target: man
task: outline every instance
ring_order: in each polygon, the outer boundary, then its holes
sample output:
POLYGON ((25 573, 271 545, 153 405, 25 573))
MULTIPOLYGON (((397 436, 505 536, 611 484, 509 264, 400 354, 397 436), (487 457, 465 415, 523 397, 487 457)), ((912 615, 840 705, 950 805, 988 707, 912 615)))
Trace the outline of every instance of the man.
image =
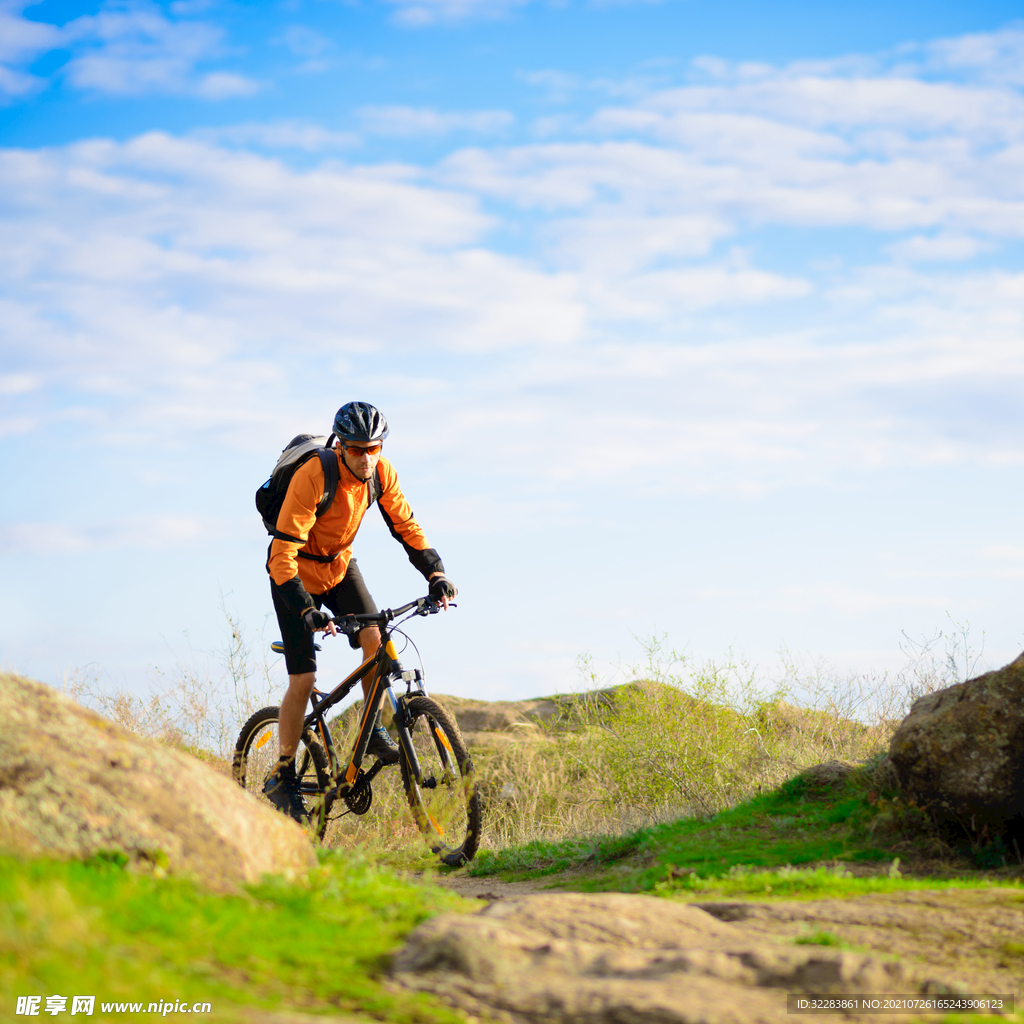
MULTIPOLYGON (((412 563, 429 582, 429 596, 445 608, 458 591, 445 576, 441 559, 428 542, 402 493, 394 468, 380 453, 389 431, 385 417, 373 406, 363 402, 349 402, 338 411, 333 424, 340 478, 332 505, 317 519, 315 509, 325 492, 325 473, 320 458, 310 458, 295 471, 279 514, 267 564, 274 603, 282 635, 290 686, 280 708, 278 764, 264 786, 264 794, 281 810, 301 822, 304 812, 295 772, 295 756, 310 695, 314 687, 316 667, 313 633, 320 630, 337 635, 330 615, 320 609, 323 604, 335 615, 377 612, 350 549, 370 501, 370 489, 376 470, 380 480, 379 508, 392 535, 401 542, 412 563)), ((398 761, 398 748, 382 725, 378 707, 375 729, 367 751, 390 765, 398 761)), ((375 655, 380 643, 380 631, 374 626, 363 629, 357 637, 365 660, 375 655)), ((369 695, 370 681, 363 679, 364 697, 369 695)))

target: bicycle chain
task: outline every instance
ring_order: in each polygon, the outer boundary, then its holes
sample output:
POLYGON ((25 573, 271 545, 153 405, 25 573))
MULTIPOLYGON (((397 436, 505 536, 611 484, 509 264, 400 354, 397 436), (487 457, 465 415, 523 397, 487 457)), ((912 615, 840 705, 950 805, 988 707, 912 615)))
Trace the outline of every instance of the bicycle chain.
POLYGON ((370 809, 373 794, 370 779, 362 769, 360 769, 355 784, 341 794, 342 799, 348 808, 349 812, 359 815, 363 815, 370 809))

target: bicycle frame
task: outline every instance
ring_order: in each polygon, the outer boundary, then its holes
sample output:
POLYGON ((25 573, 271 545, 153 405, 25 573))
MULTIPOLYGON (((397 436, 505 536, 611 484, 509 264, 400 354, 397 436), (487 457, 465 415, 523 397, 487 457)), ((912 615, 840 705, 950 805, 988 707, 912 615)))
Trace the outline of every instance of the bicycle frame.
MULTIPOLYGON (((332 795, 342 795, 359 781, 361 767, 374 725, 375 716, 382 697, 386 694, 392 707, 398 732, 398 738, 413 777, 418 783, 422 781, 422 773, 409 730, 405 702, 411 696, 427 695, 420 670, 407 671, 403 669, 391 638, 389 621, 420 602, 415 602, 403 609, 384 612, 367 625, 378 625, 382 632, 381 644, 376 653, 359 666, 330 692, 314 689, 310 697, 312 709, 304 719, 303 730, 312 729, 320 736, 327 754, 332 780, 331 787, 332 795), (325 713, 342 701, 360 681, 369 676, 373 676, 355 740, 342 776, 340 759, 325 718, 325 713), (395 679, 407 682, 406 693, 396 697, 392 684, 395 679)), ((383 765, 379 760, 363 777, 369 782, 383 765)), ((354 617, 361 620, 372 618, 368 615, 354 617)))

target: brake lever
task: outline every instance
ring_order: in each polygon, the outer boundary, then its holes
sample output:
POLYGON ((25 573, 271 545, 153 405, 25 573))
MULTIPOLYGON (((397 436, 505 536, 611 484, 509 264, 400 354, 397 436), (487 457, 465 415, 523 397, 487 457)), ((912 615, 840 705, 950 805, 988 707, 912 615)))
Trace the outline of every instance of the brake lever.
POLYGON ((337 617, 333 620, 334 624, 338 631, 348 636, 355 636, 365 627, 352 617, 348 616, 337 617))

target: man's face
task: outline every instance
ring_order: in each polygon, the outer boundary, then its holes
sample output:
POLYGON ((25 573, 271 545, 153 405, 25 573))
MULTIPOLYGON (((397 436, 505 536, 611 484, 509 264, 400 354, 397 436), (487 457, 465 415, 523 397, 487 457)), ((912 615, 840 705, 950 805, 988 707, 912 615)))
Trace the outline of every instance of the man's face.
POLYGON ((347 466, 356 477, 363 480, 369 480, 372 475, 380 457, 382 446, 380 442, 342 442, 342 454, 347 466))

